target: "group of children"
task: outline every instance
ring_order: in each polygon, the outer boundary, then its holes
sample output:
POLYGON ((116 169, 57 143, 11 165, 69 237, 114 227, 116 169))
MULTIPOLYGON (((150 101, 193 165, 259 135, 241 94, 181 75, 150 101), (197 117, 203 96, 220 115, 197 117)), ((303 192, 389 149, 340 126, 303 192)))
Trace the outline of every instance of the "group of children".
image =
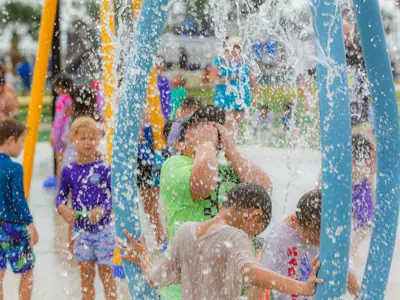
MULTIPOLYGON (((178 283, 182 285, 182 299, 237 299, 246 287, 248 299, 269 299, 310 299, 315 290, 315 284, 324 282, 316 276, 319 267, 318 254, 321 218, 322 191, 317 189, 306 193, 300 200, 295 212, 272 229, 263 246, 261 260, 257 260, 250 239, 262 233, 271 222, 272 204, 268 192, 258 184, 241 183, 229 191, 217 215, 211 219, 200 223, 185 223, 177 230, 165 256, 156 264, 152 264, 146 246, 137 242, 126 232, 130 244, 120 245, 124 258, 139 265, 150 284, 157 288, 178 283)), ((97 149, 102 136, 101 124, 101 110, 96 90, 91 87, 75 88, 68 76, 60 75, 54 85, 59 95, 56 105, 56 115, 52 136, 52 143, 57 153, 57 163, 60 170, 59 191, 56 200, 57 211, 71 227, 73 242, 73 251, 81 271, 82 299, 95 299, 94 282, 96 264, 103 284, 107 300, 116 299, 116 286, 112 268, 114 248, 116 244, 112 210, 111 183, 111 170, 97 149), (71 195, 72 206, 67 204, 71 195)), ((22 166, 10 160, 22 151, 27 127, 13 119, 7 119, 0 122, 0 248, 0 284, 4 277, 7 260, 14 272, 21 274, 20 299, 30 299, 33 285, 32 272, 35 260, 32 248, 38 241, 38 235, 24 195, 22 166)), ((355 134, 353 138, 353 213, 355 230, 368 229, 371 225, 373 214, 372 179, 374 175, 374 148, 369 140, 355 134)), ((200 106, 197 99, 188 97, 175 112, 178 118, 195 112, 200 106)), ((360 292, 355 274, 350 271, 348 289, 355 297, 360 292)), ((166 141, 173 130, 174 124, 170 124, 170 130, 166 132, 166 141)), ((4 296, 0 285, 0 299, 4 296)))

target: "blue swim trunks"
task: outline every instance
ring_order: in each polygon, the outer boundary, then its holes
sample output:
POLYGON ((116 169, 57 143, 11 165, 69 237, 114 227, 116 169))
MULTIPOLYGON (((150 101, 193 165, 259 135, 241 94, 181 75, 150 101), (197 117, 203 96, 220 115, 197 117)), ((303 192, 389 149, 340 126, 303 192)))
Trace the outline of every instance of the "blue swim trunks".
POLYGON ((73 235, 74 243, 74 250, 75 256, 78 261, 87 262, 87 261, 94 262, 99 265, 113 266, 113 259, 114 251, 116 246, 115 235, 115 226, 110 224, 106 228, 98 232, 93 233, 91 232, 87 232, 75 227, 73 235))
POLYGON ((27 272, 33 269, 35 261, 35 256, 34 256, 32 247, 30 243, 30 238, 29 234, 25 225, 13 224, 12 223, 0 222, 0 270, 6 270, 8 261, 14 273, 18 274, 22 274, 27 272))

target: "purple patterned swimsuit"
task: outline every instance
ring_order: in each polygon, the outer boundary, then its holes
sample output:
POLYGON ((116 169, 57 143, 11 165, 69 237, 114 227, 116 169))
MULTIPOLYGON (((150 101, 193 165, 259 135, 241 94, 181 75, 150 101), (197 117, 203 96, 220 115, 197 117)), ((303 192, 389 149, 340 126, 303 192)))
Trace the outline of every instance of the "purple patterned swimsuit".
POLYGON ((372 187, 368 180, 369 179, 364 179, 361 183, 353 184, 352 189, 352 210, 354 225, 352 226, 356 229, 362 228, 370 225, 373 220, 374 214, 374 206, 372 194, 372 187))

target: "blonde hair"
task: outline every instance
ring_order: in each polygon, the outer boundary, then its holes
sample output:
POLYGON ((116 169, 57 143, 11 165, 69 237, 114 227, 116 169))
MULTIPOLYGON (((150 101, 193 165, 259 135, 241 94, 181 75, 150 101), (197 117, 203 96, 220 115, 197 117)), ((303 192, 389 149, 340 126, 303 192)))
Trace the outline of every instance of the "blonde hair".
POLYGON ((96 121, 93 118, 89 117, 78 117, 78 118, 74 120, 71 126, 71 136, 75 136, 79 130, 81 128, 92 127, 96 127, 94 128, 98 129, 96 121))

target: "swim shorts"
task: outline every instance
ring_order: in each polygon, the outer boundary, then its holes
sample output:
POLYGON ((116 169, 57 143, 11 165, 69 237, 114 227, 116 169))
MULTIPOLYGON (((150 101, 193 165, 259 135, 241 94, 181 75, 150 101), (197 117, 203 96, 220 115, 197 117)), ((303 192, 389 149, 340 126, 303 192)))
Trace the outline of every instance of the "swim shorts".
POLYGON ((94 262, 99 265, 113 266, 113 259, 114 251, 116 246, 115 235, 115 226, 110 224, 109 226, 102 230, 94 233, 90 232, 86 232, 80 229, 75 227, 73 235, 74 243, 74 250, 75 256, 78 261, 87 262, 94 262))
POLYGON ((10 223, 0 222, 0 270, 6 270, 8 261, 14 273, 18 274, 22 274, 32 270, 34 266, 35 260, 32 247, 30 243, 30 238, 29 234, 25 225, 14 224, 10 223))

